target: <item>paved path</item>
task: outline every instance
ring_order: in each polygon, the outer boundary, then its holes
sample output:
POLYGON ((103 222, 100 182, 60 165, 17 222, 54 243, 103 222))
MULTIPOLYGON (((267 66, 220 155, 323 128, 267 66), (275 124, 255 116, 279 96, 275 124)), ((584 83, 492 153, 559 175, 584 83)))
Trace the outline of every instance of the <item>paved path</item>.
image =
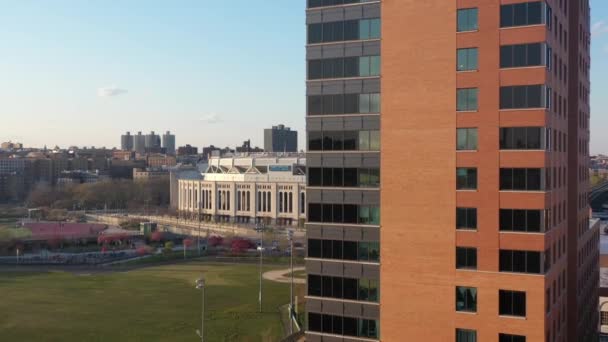
MULTIPOLYGON (((264 279, 273 281, 281 283, 290 283, 291 281, 290 272, 291 274, 291 269, 285 269, 281 270, 277 270, 265 272, 263 275, 264 279)), ((294 277, 294 284, 305 284, 307 279, 302 278, 294 277)), ((305 270, 305 267, 294 267, 294 272, 301 271, 305 270)))

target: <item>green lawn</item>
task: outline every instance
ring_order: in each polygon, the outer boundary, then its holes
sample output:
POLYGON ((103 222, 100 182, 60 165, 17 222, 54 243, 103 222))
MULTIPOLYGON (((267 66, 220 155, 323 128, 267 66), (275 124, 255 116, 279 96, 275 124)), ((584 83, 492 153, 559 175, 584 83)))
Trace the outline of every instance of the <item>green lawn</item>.
MULTIPOLYGON (((0 273, 0 340, 5 341, 197 341, 195 330, 200 327, 201 293, 193 287, 195 281, 203 271, 207 282, 205 328, 207 341, 278 341, 284 335, 278 307, 289 302, 289 285, 264 281, 264 313, 258 313, 258 269, 256 265, 238 265, 204 264, 200 262, 190 262, 185 264, 145 268, 134 271, 88 275, 76 275, 61 272, 47 273, 0 273)), ((298 292, 302 296, 303 287, 299 287, 298 292)))

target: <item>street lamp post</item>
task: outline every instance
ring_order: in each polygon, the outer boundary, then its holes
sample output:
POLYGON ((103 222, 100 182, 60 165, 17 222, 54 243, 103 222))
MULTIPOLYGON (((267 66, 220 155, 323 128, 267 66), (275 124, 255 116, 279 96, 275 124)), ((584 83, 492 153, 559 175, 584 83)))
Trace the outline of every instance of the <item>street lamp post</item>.
POLYGON ((198 206, 198 227, 197 242, 197 246, 199 258, 201 255, 200 241, 201 229, 201 201, 199 197, 198 206))
POLYGON ((262 311, 262 279, 263 257, 263 233, 265 229, 265 227, 263 223, 259 224, 257 224, 255 228, 256 231, 260 232, 261 235, 260 240, 260 245, 258 248, 260 252, 259 273, 259 310, 260 314, 262 311))
POLYGON ((204 321, 205 305, 204 307, 205 301, 204 303, 205 295, 205 280, 203 276, 200 276, 202 277, 195 281, 196 289, 202 290, 201 291, 201 323, 201 329, 196 331, 201 340, 201 342, 204 342, 204 321))
POLYGON ((289 309, 290 329, 290 333, 293 334, 293 315, 294 305, 293 301, 294 297, 294 280, 293 257, 294 252, 293 247, 293 237, 294 233, 293 230, 288 230, 288 236, 290 244, 290 257, 291 279, 290 286, 290 305, 289 309))

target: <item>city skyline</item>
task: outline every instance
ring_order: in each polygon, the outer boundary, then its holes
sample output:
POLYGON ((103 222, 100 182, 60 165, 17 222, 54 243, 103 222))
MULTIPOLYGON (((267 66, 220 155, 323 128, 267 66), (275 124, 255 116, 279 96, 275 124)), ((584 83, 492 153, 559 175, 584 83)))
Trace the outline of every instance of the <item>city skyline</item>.
MULTIPOLYGON (((218 2, 180 1, 177 5, 156 1, 108 2, 100 3, 82 3, 63 0, 54 2, 54 7, 41 6, 33 1, 14 2, 5 7, 0 15, 6 29, 0 32, 0 50, 4 59, 0 71, 8 82, 0 84, 3 123, 0 127, 0 140, 22 142, 25 146, 40 147, 95 146, 120 147, 119 135, 127 131, 172 131, 177 137, 177 145, 208 146, 236 146, 244 139, 251 138, 253 145, 263 146, 263 129, 281 123, 303 133, 305 104, 303 79, 305 70, 302 60, 305 33, 302 29, 305 1, 267 1, 254 4, 244 0, 237 0, 230 8, 218 2)), ((591 154, 608 153, 608 137, 600 131, 608 122, 605 112, 608 107, 608 98, 602 95, 608 88, 608 2, 592 0, 592 27, 591 154)), ((299 146, 304 149, 304 134, 299 135, 299 146)))

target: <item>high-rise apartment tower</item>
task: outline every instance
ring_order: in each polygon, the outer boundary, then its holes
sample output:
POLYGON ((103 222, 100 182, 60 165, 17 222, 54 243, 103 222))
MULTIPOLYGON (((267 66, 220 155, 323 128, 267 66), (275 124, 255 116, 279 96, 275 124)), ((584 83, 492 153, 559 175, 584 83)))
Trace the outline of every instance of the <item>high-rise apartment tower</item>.
POLYGON ((589 228, 587 195, 588 187, 590 21, 588 0, 423 0, 308 0, 306 13, 307 33, 307 240, 307 341, 497 341, 502 342, 593 341, 597 324, 598 230, 589 228))

